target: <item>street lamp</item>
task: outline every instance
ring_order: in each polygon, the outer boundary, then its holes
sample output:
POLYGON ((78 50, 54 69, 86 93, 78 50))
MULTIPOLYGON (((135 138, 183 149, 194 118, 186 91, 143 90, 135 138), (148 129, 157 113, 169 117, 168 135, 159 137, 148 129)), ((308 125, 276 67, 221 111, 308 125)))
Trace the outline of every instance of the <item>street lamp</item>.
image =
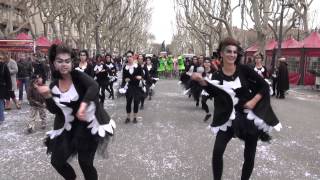
POLYGON ((280 1, 281 5, 280 20, 279 32, 278 41, 278 47, 277 49, 275 58, 272 61, 272 70, 274 70, 276 59, 280 58, 282 54, 281 53, 281 47, 283 36, 282 38, 283 28, 283 16, 286 5, 287 7, 291 7, 295 4, 291 3, 289 3, 285 4, 284 1, 285 0, 277 0, 280 1))

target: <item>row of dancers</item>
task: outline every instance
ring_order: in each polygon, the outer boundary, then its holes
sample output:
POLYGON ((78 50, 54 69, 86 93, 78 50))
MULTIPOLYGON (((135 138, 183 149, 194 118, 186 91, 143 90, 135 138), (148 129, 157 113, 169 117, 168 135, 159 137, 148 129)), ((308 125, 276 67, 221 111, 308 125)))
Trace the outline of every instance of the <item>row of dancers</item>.
MULTIPOLYGON (((231 138, 236 137, 245 142, 244 158, 241 179, 245 180, 250 178, 253 169, 257 143, 259 139, 263 141, 270 141, 271 137, 269 134, 272 128, 280 131, 281 125, 270 104, 269 87, 265 80, 249 67, 240 64, 241 54, 241 48, 239 42, 231 38, 227 38, 220 42, 218 52, 221 65, 218 69, 213 69, 211 59, 205 59, 202 67, 195 63, 189 67, 187 72, 181 75, 182 82, 194 95, 197 105, 199 105, 199 96, 203 97, 201 103, 206 112, 205 122, 213 116, 210 126, 211 131, 216 135, 212 160, 212 167, 214 179, 218 180, 222 178, 223 156, 225 149, 231 138), (213 115, 210 114, 206 103, 211 97, 214 101, 214 110, 213 115)), ((93 163, 96 152, 104 156, 108 142, 117 126, 105 110, 101 101, 101 91, 105 84, 99 84, 98 74, 103 72, 98 65, 95 72, 97 81, 87 75, 74 68, 70 48, 62 44, 52 46, 49 51, 49 58, 54 79, 49 86, 35 82, 33 85, 41 95, 45 98, 46 108, 55 115, 53 130, 48 132, 45 143, 48 151, 51 155, 51 163, 58 173, 66 179, 76 179, 76 175, 73 169, 67 161, 72 156, 77 154, 81 170, 86 180, 94 180, 98 178, 97 173, 93 163)), ((126 95, 126 110, 127 114, 126 123, 131 121, 132 106, 133 102, 133 122, 137 123, 137 114, 147 94, 151 100, 152 90, 157 80, 155 67, 150 63, 151 59, 140 56, 137 64, 133 61, 133 52, 127 51, 127 61, 122 70, 122 83, 119 91, 126 95)), ((104 71, 110 71, 110 67, 104 71)))

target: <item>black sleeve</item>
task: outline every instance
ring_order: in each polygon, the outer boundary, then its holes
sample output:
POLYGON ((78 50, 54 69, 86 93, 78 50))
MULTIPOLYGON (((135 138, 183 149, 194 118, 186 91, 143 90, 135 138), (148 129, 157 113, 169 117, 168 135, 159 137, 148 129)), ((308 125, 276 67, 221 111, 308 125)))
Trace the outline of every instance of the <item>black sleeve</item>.
MULTIPOLYGON (((84 87, 86 89, 85 94, 82 101, 88 103, 95 100, 97 96, 99 91, 99 87, 96 81, 91 78, 91 77, 84 73, 79 72, 75 72, 77 77, 75 78, 77 78, 79 82, 77 83, 81 83, 84 87)), ((76 83, 78 82, 73 82, 76 83)))
POLYGON ((62 110, 55 104, 55 102, 52 97, 50 98, 45 99, 46 107, 49 112, 53 114, 56 114, 62 110))
POLYGON ((3 64, 4 68, 4 73, 5 77, 6 85, 7 90, 12 90, 12 83, 9 69, 6 64, 3 64))
POLYGON ((260 95, 264 96, 269 94, 269 86, 265 80, 252 69, 249 67, 245 65, 241 65, 242 72, 243 72, 246 78, 249 82, 250 86, 250 88, 254 89, 255 93, 258 94, 262 94, 260 95))
POLYGON ((126 83, 125 80, 127 77, 127 75, 125 69, 126 65, 124 65, 122 72, 122 82, 121 87, 124 87, 125 83, 126 83))

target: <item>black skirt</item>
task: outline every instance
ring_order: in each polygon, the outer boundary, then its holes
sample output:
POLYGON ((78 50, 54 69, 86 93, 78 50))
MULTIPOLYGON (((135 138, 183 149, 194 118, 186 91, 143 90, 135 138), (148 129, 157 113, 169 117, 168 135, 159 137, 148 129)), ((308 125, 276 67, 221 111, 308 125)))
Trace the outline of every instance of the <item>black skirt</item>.
POLYGON ((234 133, 234 137, 236 137, 242 140, 245 140, 245 137, 252 136, 258 136, 258 137, 261 141, 268 142, 271 140, 271 136, 268 133, 261 130, 255 125, 253 120, 251 120, 247 119, 247 113, 244 113, 236 112, 236 117, 232 122, 232 128, 234 133))
POLYGON ((47 153, 50 154, 54 152, 58 152, 63 153, 63 156, 68 157, 72 157, 76 155, 80 151, 84 151, 93 152, 98 151, 98 154, 102 156, 102 157, 106 157, 107 153, 107 146, 110 137, 107 133, 105 137, 101 137, 97 134, 93 135, 91 133, 91 128, 87 128, 88 124, 87 122, 82 122, 77 120, 72 123, 72 127, 70 131, 64 130, 62 134, 52 139, 48 135, 45 139, 44 143, 47 148, 47 153))

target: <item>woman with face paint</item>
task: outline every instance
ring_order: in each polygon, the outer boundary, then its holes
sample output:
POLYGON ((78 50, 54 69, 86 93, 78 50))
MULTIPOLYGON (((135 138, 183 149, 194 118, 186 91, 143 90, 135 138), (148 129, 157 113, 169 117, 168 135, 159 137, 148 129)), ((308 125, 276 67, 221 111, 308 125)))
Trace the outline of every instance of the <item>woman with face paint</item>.
POLYGON ((91 77, 95 76, 94 75, 94 67, 88 62, 89 58, 89 56, 88 51, 84 50, 81 50, 79 54, 80 61, 79 64, 76 64, 75 69, 81 72, 84 72, 91 77))
POLYGON ((209 95, 213 96, 215 106, 213 120, 210 126, 211 130, 216 136, 213 152, 212 162, 213 174, 215 180, 220 180, 222 176, 223 164, 223 155, 227 145, 233 136, 245 141, 244 156, 244 161, 242 171, 241 180, 248 180, 253 170, 257 143, 259 139, 263 141, 270 141, 271 137, 269 135, 270 130, 274 128, 279 131, 281 128, 281 124, 271 108, 269 90, 268 84, 250 67, 240 64, 240 60, 242 55, 242 50, 238 41, 231 38, 225 38, 219 45, 218 52, 222 61, 222 68, 213 74, 211 79, 207 78, 203 78, 201 74, 195 72, 192 76, 192 79, 200 83, 209 95))
POLYGON ((126 94, 126 107, 127 117, 125 121, 125 123, 129 123, 130 121, 132 101, 134 105, 133 108, 133 112, 134 117, 133 119, 133 123, 137 123, 137 116, 139 105, 141 99, 144 95, 144 93, 142 89, 143 84, 142 86, 143 71, 140 65, 134 62, 133 56, 133 52, 128 50, 127 55, 127 63, 123 68, 122 83, 122 87, 127 87, 125 94, 126 94))
POLYGON ((64 179, 73 180, 77 178, 74 170, 67 161, 71 157, 77 154, 80 167, 86 180, 94 180, 98 179, 97 172, 93 164, 94 158, 97 150, 104 155, 109 139, 113 134, 115 123, 110 117, 99 102, 98 91, 99 91, 98 84, 89 76, 85 73, 80 72, 72 68, 73 61, 69 47, 63 45, 52 45, 49 50, 49 59, 52 70, 53 81, 49 87, 45 85, 33 84, 39 93, 45 97, 47 110, 55 115, 53 130, 47 132, 47 137, 45 143, 47 147, 47 152, 51 154, 51 164, 64 179))

